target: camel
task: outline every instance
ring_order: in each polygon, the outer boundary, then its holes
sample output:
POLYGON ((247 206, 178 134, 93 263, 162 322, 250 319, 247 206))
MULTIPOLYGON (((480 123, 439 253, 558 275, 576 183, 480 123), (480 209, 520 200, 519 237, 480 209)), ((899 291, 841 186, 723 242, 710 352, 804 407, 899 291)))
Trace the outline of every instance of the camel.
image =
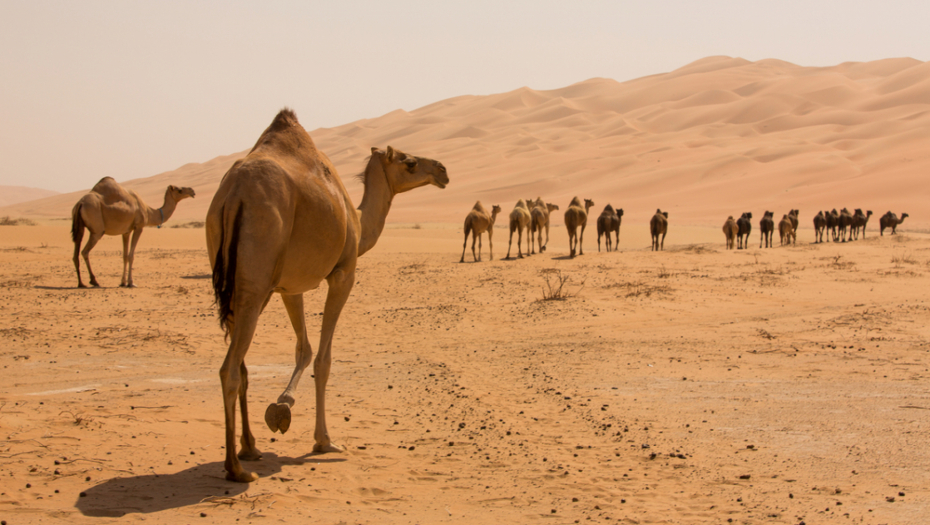
POLYGON ((825 214, 826 224, 826 228, 830 234, 829 237, 832 238, 833 242, 838 242, 838 233, 837 229, 839 224, 839 215, 835 207, 833 210, 825 214))
POLYGON ((751 224, 752 212, 744 212, 738 220, 736 221, 738 226, 737 241, 737 249, 748 249, 748 242, 751 231, 751 224))
POLYGON ((493 227, 497 216, 501 211, 500 205, 493 205, 491 214, 490 215, 478 200, 466 218, 464 223, 465 237, 463 244, 463 251, 460 263, 464 263, 465 252, 469 233, 472 233, 472 251, 475 262, 480 262, 481 258, 481 234, 487 232, 489 240, 490 256, 493 261, 493 245, 492 241, 493 231, 493 227), (478 252, 476 257, 475 253, 475 242, 476 238, 478 243, 478 252))
POLYGON ((815 243, 823 243, 823 238, 824 230, 826 229, 827 221, 823 211, 819 211, 815 217, 813 218, 813 222, 815 230, 815 243))
POLYGON ((796 233, 789 215, 785 214, 779 224, 779 229, 781 240, 781 245, 788 244, 792 244, 792 240, 796 245, 796 233))
POLYGON ((723 226, 723 231, 725 235, 726 241, 726 249, 729 250, 734 249, 735 239, 738 234, 739 228, 736 221, 731 214, 725 222, 723 226))
POLYGON ((907 212, 902 214, 899 220, 897 215, 889 211, 880 218, 880 236, 883 236, 884 229, 891 228, 891 233, 892 235, 896 234, 896 227, 904 221, 908 216, 907 212))
POLYGON ((773 212, 769 211, 765 211, 763 217, 760 221, 760 230, 761 234, 760 243, 760 249, 763 245, 767 248, 772 248, 772 239, 774 228, 773 212))
POLYGON ((652 240, 652 251, 664 250, 664 239, 667 233, 668 221, 668 212, 663 212, 659 209, 657 209, 656 214, 650 219, 650 229, 652 240), (660 243, 659 236, 661 234, 661 241, 660 243))
MULTIPOLYGON (((526 202, 521 198, 516 204, 510 215, 510 235, 506 259, 510 259, 510 254, 512 243, 512 237, 515 230, 518 234, 518 258, 523 258, 521 246, 523 231, 526 228, 528 237, 527 244, 528 249, 529 242, 531 214, 526 202)), ((529 248, 526 256, 530 255, 529 248)))
POLYGON ((864 213, 861 209, 856 209, 853 215, 851 236, 857 241, 861 230, 863 239, 865 238, 865 232, 868 221, 873 213, 870 209, 864 213))
MULTIPOLYGON (((852 215, 845 207, 840 212, 838 220, 838 224, 839 234, 842 242, 847 242, 847 231, 851 229, 852 221, 853 220, 852 215)), ((849 241, 852 241, 851 231, 850 230, 849 241)))
POLYGON ((559 209, 557 205, 549 203, 544 203, 541 198, 537 198, 532 208, 531 213, 530 233, 531 249, 533 251, 533 235, 538 233, 538 244, 540 253, 545 252, 549 239, 550 213, 559 209), (545 228, 546 234, 546 243, 543 245, 542 236, 542 229, 545 228))
POLYGON ((616 211, 609 203, 601 213, 597 220, 598 250, 600 252, 601 235, 605 236, 606 251, 611 252, 611 239, 610 235, 612 231, 615 236, 615 241, 613 244, 614 251, 618 251, 619 233, 623 212, 622 208, 616 211))
POLYGON ((168 186, 165 193, 164 202, 161 208, 154 209, 146 205, 134 191, 125 189, 111 177, 104 177, 94 186, 90 192, 82 197, 72 209, 72 225, 71 234, 74 245, 73 262, 78 275, 78 288, 86 288, 81 277, 79 255, 83 255, 90 278, 90 285, 95 287, 99 286, 91 267, 89 259, 89 253, 104 235, 123 235, 123 271, 120 287, 134 287, 132 272, 135 250, 144 227, 149 226, 161 227, 171 216, 175 210, 178 202, 186 198, 195 196, 194 189, 187 187, 168 186), (90 236, 83 250, 79 250, 86 227, 90 232, 90 236))
POLYGON ((443 189, 449 182, 446 168, 436 160, 409 155, 389 146, 385 151, 374 147, 361 178, 365 191, 357 211, 330 159, 318 149, 291 109, 284 109, 277 115, 246 157, 237 161, 223 177, 211 203, 206 219, 206 237, 220 324, 229 340, 228 352, 220 370, 225 420, 225 459, 226 479, 239 482, 253 482, 259 476, 243 470, 239 460, 258 460, 262 455, 250 430, 247 405, 248 373, 244 360, 257 326, 258 318, 274 293, 279 293, 296 335, 296 365, 285 391, 266 410, 265 421, 272 431, 287 432, 291 423, 291 412, 301 375, 312 359, 312 349, 308 339, 302 294, 317 288, 324 279, 328 285, 318 351, 313 365, 316 401, 315 453, 338 452, 344 450, 332 442, 325 420, 325 391, 330 372, 332 338, 340 314, 353 287, 358 257, 375 247, 395 195, 429 184, 443 189), (242 419, 241 451, 236 455, 236 401, 238 397, 242 419))
POLYGON ((573 259, 576 255, 583 255, 583 234, 586 227, 588 211, 595 203, 589 199, 584 199, 583 208, 580 200, 578 196, 574 197, 564 215, 565 224, 568 231, 570 250, 570 255, 573 259), (580 227, 581 228, 580 237, 577 230, 580 227))

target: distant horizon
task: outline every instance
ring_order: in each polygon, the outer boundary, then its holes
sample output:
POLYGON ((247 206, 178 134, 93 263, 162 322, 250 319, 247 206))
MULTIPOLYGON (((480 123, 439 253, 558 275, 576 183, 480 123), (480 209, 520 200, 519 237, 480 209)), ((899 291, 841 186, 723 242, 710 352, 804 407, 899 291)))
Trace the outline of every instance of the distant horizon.
POLYGON ((404 0, 386 5, 350 2, 323 6, 289 0, 262 5, 243 2, 163 3, 153 4, 99 0, 78 4, 9 2, 0 26, 0 65, 5 77, 0 89, 0 183, 69 192, 89 187, 105 175, 124 180, 149 176, 248 148, 276 111, 285 106, 296 109, 307 129, 329 128, 399 110, 408 111, 457 96, 485 96, 525 87, 548 91, 596 77, 622 82, 667 72, 709 56, 741 57, 750 61, 778 59, 809 68, 901 57, 930 60, 925 20, 930 19, 930 3, 907 0, 848 4, 792 0, 770 5, 721 0, 698 4, 677 0, 650 2, 585 2, 568 8, 556 0, 504 3, 481 0, 459 5, 404 0))

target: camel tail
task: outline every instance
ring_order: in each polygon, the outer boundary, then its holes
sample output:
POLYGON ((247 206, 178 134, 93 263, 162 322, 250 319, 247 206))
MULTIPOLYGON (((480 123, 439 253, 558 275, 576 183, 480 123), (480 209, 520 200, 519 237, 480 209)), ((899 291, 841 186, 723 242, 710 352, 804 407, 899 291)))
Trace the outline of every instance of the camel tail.
POLYGON ((72 224, 71 233, 72 241, 78 245, 80 244, 83 238, 85 226, 81 212, 82 206, 82 202, 78 202, 72 209, 72 224))
POLYGON ((221 236, 213 270, 212 281, 214 290, 215 302, 219 310, 218 314, 220 326, 224 330, 225 336, 228 340, 230 329, 229 323, 233 314, 232 303, 237 263, 237 252, 243 212, 243 206, 240 205, 233 220, 228 242, 226 242, 227 230, 225 223, 221 230, 221 236))

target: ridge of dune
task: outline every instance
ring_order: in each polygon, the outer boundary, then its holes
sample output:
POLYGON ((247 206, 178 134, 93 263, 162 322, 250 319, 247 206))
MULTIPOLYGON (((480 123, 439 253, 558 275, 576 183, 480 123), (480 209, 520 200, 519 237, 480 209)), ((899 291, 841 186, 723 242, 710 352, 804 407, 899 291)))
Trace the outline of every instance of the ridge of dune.
MULTIPOLYGON (((922 182, 930 168, 930 65, 908 57, 845 63, 828 67, 806 67, 775 59, 754 61, 720 56, 701 59, 669 72, 621 82, 595 77, 559 89, 539 90, 526 87, 487 96, 465 95, 439 101, 411 111, 400 110, 310 133, 319 148, 333 160, 354 202, 360 202, 362 187, 354 178, 372 147, 393 146, 409 153, 439 159, 449 168, 451 183, 444 191, 415 191, 396 198, 388 222, 426 222, 459 223, 477 199, 509 209, 517 199, 533 195, 564 205, 575 195, 593 197, 599 208, 608 202, 626 209, 625 223, 645 223, 657 207, 673 211, 674 223, 714 224, 740 210, 800 208, 805 226, 818 210, 847 207, 910 213, 908 228, 930 227, 930 189, 922 182)), ((152 206, 159 206, 167 184, 193 186, 198 197, 179 206, 173 220, 202 220, 222 175, 246 150, 148 177, 124 182, 152 206)), ((81 191, 4 206, 0 215, 36 217, 66 217, 81 191)))
POLYGON ((21 186, 0 185, 0 207, 8 206, 23 202, 26 202, 50 196, 57 195, 59 192, 44 189, 21 186))

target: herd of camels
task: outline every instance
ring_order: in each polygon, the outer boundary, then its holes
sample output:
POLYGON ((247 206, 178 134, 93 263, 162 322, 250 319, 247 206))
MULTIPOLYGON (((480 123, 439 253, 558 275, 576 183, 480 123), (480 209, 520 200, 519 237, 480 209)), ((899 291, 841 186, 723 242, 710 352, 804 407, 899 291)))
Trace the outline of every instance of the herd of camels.
MULTIPOLYGON (((828 242, 831 238, 835 242, 850 242, 859 238, 860 231, 864 239, 867 224, 873 212, 869 210, 865 212, 857 208, 852 214, 844 207, 839 213, 836 209, 818 212, 813 219, 816 243, 824 243, 824 233, 829 231, 828 242)), ((748 248, 749 235, 752 227, 751 223, 752 212, 744 212, 737 221, 730 215, 723 226, 727 249, 734 249, 734 240, 737 249, 748 248)), ((796 243, 796 232, 798 225, 799 210, 793 208, 789 213, 784 215, 778 225, 782 245, 796 243)), ((773 212, 767 210, 760 221, 760 247, 771 247, 774 228, 773 212)), ((884 230, 890 228, 892 234, 896 234, 896 228, 909 215, 903 212, 900 218, 889 210, 880 220, 880 235, 883 235, 884 230)))
MULTIPOLYGON (((266 409, 264 420, 272 431, 287 432, 302 373, 313 362, 316 408, 313 453, 341 452, 331 438, 326 426, 325 394, 332 359, 331 346, 336 323, 353 287, 358 257, 369 251, 381 236, 394 196, 428 184, 443 189, 450 181, 443 163, 392 149, 374 148, 360 177, 365 191, 357 210, 329 158, 318 149, 291 109, 281 110, 245 157, 235 162, 223 177, 209 207, 205 223, 207 247, 212 271, 212 284, 220 321, 229 345, 220 373, 225 423, 225 467, 227 480, 249 483, 259 476, 243 469, 240 460, 253 461, 262 457, 250 428, 247 403, 248 373, 245 361, 260 316, 273 294, 279 293, 296 336, 296 364, 285 390, 266 409), (302 294, 318 287, 324 279, 328 285, 316 360, 308 338, 302 294), (241 423, 238 454, 236 440, 237 400, 241 423)), ((79 287, 83 287, 79 260, 82 253, 93 286, 99 286, 90 266, 89 253, 103 235, 123 235, 123 286, 133 287, 132 262, 138 240, 145 226, 160 226, 171 217, 179 201, 196 195, 192 188, 168 186, 162 207, 155 210, 107 176, 77 202, 72 211, 73 259, 79 287), (91 237, 80 251, 85 227, 91 237)), ((527 230, 528 253, 535 253, 532 234, 538 234, 538 251, 546 251, 550 216, 559 206, 529 199, 519 201, 510 216, 511 244, 514 231, 518 232, 518 257, 524 256, 520 246, 523 230, 527 230), (542 229, 546 229, 546 244, 542 239, 542 229)), ((593 200, 574 198, 565 213, 572 255, 582 255, 583 234, 593 200)), ((464 232, 473 234, 473 258, 480 260, 480 234, 487 232, 490 240, 499 205, 489 213, 478 202, 466 220, 464 232), (474 238, 479 240, 479 255, 474 254, 474 238)), ((601 234, 606 235, 607 250, 617 249, 622 211, 608 205, 597 219, 599 251, 601 234)), ((653 250, 662 250, 668 226, 668 213, 657 210, 650 222, 653 250)), ((889 213, 881 219, 882 230, 896 227, 902 220, 889 213)), ((743 245, 740 221, 730 221, 736 226, 726 231, 743 245)), ((771 212, 767 212, 761 228, 771 232, 771 212)), ((853 226, 841 213, 836 227, 853 226)), ((789 226, 792 238, 797 225, 789 226)), ((825 228, 831 224, 824 214, 825 228)), ((743 215, 747 224, 752 214, 743 215)))

